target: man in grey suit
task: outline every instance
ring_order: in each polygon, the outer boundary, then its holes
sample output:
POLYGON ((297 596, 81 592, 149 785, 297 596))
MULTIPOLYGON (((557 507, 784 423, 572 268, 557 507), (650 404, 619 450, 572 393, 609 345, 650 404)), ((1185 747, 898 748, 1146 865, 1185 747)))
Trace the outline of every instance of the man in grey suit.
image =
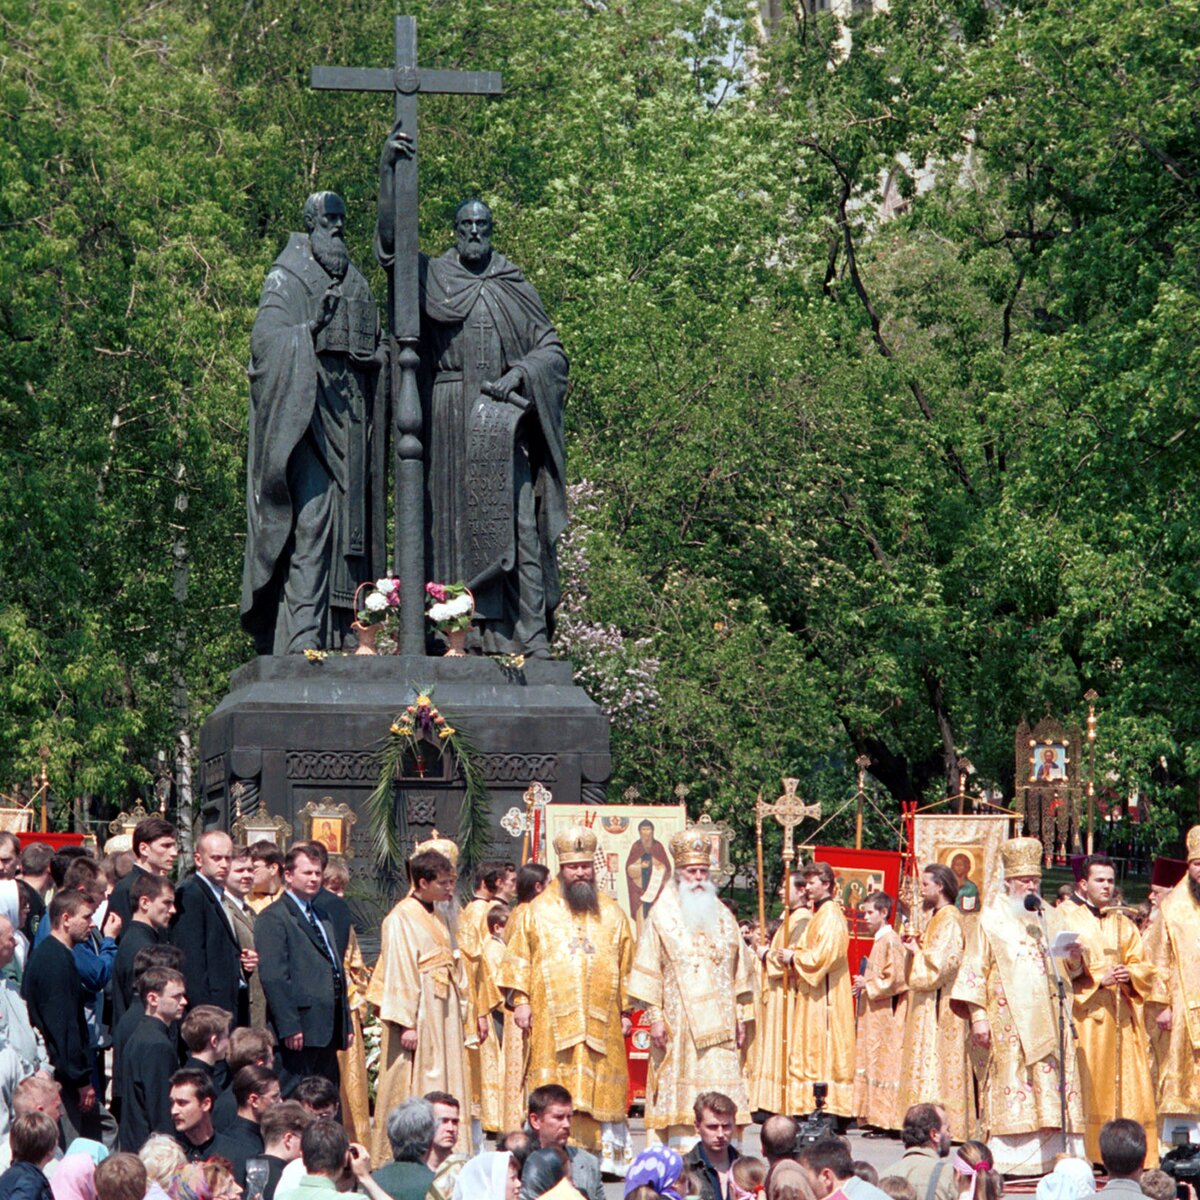
POLYGON ((1136 1200, 1144 1195, 1140 1185, 1147 1149, 1145 1129, 1139 1122, 1124 1117, 1107 1122, 1101 1129, 1099 1140, 1101 1158, 1109 1181, 1098 1193, 1116 1200, 1136 1200))
POLYGON ((313 902, 322 885, 321 862, 307 842, 294 845, 284 859, 284 893, 258 915, 254 931, 261 983, 266 997, 270 1022, 280 1043, 282 1067, 293 1076, 322 1075, 336 1085, 340 1082, 336 1052, 348 1047, 351 1032, 345 983, 334 930, 326 914, 313 902))

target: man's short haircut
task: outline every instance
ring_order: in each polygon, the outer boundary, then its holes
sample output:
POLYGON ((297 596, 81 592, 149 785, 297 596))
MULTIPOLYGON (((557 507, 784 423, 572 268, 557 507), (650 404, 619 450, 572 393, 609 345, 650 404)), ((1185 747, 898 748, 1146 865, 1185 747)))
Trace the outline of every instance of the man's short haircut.
POLYGON ((231 862, 236 862, 249 860, 252 861, 252 854, 249 846, 235 844, 232 851, 231 862))
POLYGON ((307 842, 299 842, 293 844, 288 850, 284 858, 284 872, 293 872, 297 867, 299 858, 302 856, 316 862, 323 867, 320 856, 313 845, 307 842))
POLYGON ((435 1124, 433 1105, 422 1098, 412 1096, 389 1111, 386 1120, 386 1131, 394 1159, 398 1162, 419 1162, 424 1160, 429 1151, 434 1136, 435 1124))
POLYGON ((892 1200, 918 1200, 915 1188, 906 1178, 892 1175, 881 1178, 877 1186, 892 1200))
POLYGON ((39 1075, 31 1075, 21 1080, 12 1091, 12 1112, 14 1117, 39 1111, 42 1106, 54 1103, 61 1094, 61 1085, 55 1080, 39 1075))
POLYGON ((136 990, 143 1003, 147 1003, 148 997, 152 992, 161 995, 168 983, 178 983, 186 988, 186 979, 180 971, 162 967, 154 967, 143 972, 138 981, 136 990))
POLYGON ((32 843, 22 850, 20 859, 22 872, 24 876, 42 875, 49 869, 55 855, 53 848, 43 843, 32 843))
POLYGON ((528 863, 521 866, 517 872, 517 887, 516 898, 518 903, 529 903, 538 893, 538 887, 544 885, 549 877, 549 868, 543 863, 528 863))
POLYGON ((220 1039, 229 1033, 232 1017, 230 1012, 214 1005, 200 1005, 187 1013, 181 1024, 180 1037, 191 1054, 196 1054, 205 1051, 214 1037, 220 1039))
POLYGON ((863 906, 870 907, 882 913, 886 916, 890 914, 893 903, 892 897, 884 891, 876 891, 869 894, 863 902, 863 906))
POLYGON ((870 1163, 864 1160, 856 1160, 852 1163, 854 1174, 859 1178, 873 1186, 877 1186, 879 1176, 876 1168, 870 1163))
POLYGON ((84 910, 95 908, 92 900, 82 892, 73 890, 67 891, 63 890, 56 893, 49 906, 49 919, 51 928, 58 928, 62 921, 64 916, 68 915, 74 917, 84 910))
POLYGON ((852 1156, 846 1144, 840 1137, 826 1136, 797 1148, 796 1158, 804 1166, 816 1174, 828 1168, 839 1181, 848 1179, 855 1174, 852 1156))
POLYGON ((828 862, 808 862, 803 865, 800 870, 801 875, 804 880, 815 877, 820 878, 831 890, 835 884, 835 876, 832 868, 828 862))
POLYGON ((103 878, 103 872, 99 864, 93 859, 86 857, 75 858, 65 873, 62 888, 66 890, 73 890, 86 891, 99 879, 103 878))
POLYGON ((776 1114, 767 1118, 761 1129, 761 1146, 763 1154, 772 1161, 791 1156, 794 1151, 799 1128, 796 1119, 784 1114, 776 1114))
POLYGON ((282 870, 285 860, 285 856, 276 843, 264 839, 252 843, 248 848, 252 860, 258 860, 270 865, 276 866, 282 870))
POLYGON ((269 1062, 273 1061, 274 1039, 269 1030, 257 1027, 241 1027, 233 1030, 230 1037, 230 1045, 227 1057, 228 1067, 231 1075, 236 1075, 243 1067, 256 1063, 262 1058, 269 1062))
POLYGON ((341 1172, 345 1164, 349 1146, 349 1140, 345 1130, 337 1121, 329 1119, 315 1120, 304 1131, 301 1138, 301 1152, 306 1173, 313 1174, 341 1172))
POLYGON ((522 1171, 525 1163, 536 1146, 534 1139, 522 1129, 506 1133, 500 1136, 497 1145, 499 1151, 506 1151, 512 1154, 518 1169, 518 1174, 522 1171))
POLYGON ((252 1095, 264 1096, 272 1082, 278 1082, 278 1076, 270 1067, 254 1064, 250 1064, 239 1069, 233 1078, 231 1086, 236 1103, 239 1108, 247 1104, 252 1095))
POLYGON ((19 861, 21 853, 21 847, 20 840, 15 833, 9 830, 4 830, 0 832, 0 845, 8 845, 13 852, 15 858, 19 861))
POLYGON ((903 1147, 908 1148, 928 1145, 931 1135, 939 1131, 942 1125, 941 1113, 934 1104, 918 1104, 910 1107, 905 1114, 901 1134, 903 1147))
POLYGON ((541 1116, 549 1106, 566 1104, 573 1107, 573 1102, 570 1092, 560 1084, 545 1084, 533 1090, 530 1094, 528 1100, 528 1115, 533 1116, 541 1116))
POLYGON ((488 890, 494 892, 503 881, 507 873, 505 865, 498 862, 485 862, 475 871, 475 884, 477 888, 481 885, 485 886, 488 890))
POLYGON ((933 863, 926 866, 923 870, 923 874, 928 875, 940 889, 950 903, 954 903, 958 897, 959 886, 957 877, 949 866, 939 863, 933 863))
POLYGON ((344 856, 334 854, 330 856, 329 860, 323 871, 323 885, 328 887, 331 879, 340 881, 344 887, 351 880, 351 873, 344 856))
POLYGON ((81 846, 66 846, 55 853, 51 861, 51 877, 56 888, 62 888, 66 872, 76 859, 89 857, 87 850, 81 846))
POLYGON ((1111 859, 1105 854, 1092 854, 1085 857, 1080 865, 1080 871, 1079 878, 1081 882, 1085 882, 1089 879, 1091 868, 1095 866, 1102 866, 1112 868, 1115 876, 1115 867, 1111 859))
POLYGON ((97 1200, 143 1200, 148 1186, 148 1173, 145 1166, 137 1155, 132 1153, 118 1153, 108 1156, 95 1167, 94 1181, 97 1200))
POLYGON ((1155 1168, 1143 1172, 1139 1181, 1143 1194, 1153 1200, 1174 1200, 1177 1194, 1175 1179, 1163 1170, 1155 1168))
POLYGON ((215 1088, 207 1071, 193 1068, 183 1068, 173 1073, 169 1081, 169 1087, 173 1089, 180 1087, 192 1087, 197 1100, 202 1103, 207 1099, 211 1105, 215 1100, 216 1096, 215 1088))
POLYGON ((339 1089, 328 1078, 313 1075, 303 1077, 293 1090, 290 1097, 312 1109, 324 1108, 340 1103, 339 1089))
POLYGON ((1117 1118, 1106 1123, 1100 1131, 1099 1140, 1101 1159, 1109 1177, 1123 1178, 1135 1175, 1144 1165, 1147 1149, 1146 1134, 1142 1124, 1127 1118, 1117 1118))
POLYGON ((1074 894, 1076 889, 1072 884, 1065 883, 1060 885, 1056 892, 1056 899, 1059 901, 1065 901, 1071 899, 1074 894))
POLYGON ((132 909, 136 912, 141 899, 157 900, 165 890, 173 890, 173 886, 169 879, 143 871, 139 871, 130 887, 129 894, 132 909))
POLYGON ((311 838, 306 844, 309 848, 309 856, 317 859, 320 863, 323 872, 328 865, 330 857, 329 851, 323 842, 311 838))
POLYGON ((315 1119, 312 1114, 297 1101, 289 1099, 267 1109, 260 1119, 259 1130, 265 1146, 279 1142, 288 1132, 300 1136, 315 1119))
POLYGON ((142 975, 152 968, 161 967, 181 971, 187 958, 181 947, 166 943, 142 946, 135 954, 133 964, 133 977, 135 993, 142 975))
POLYGON ((498 904, 489 909, 486 919, 487 926, 489 933, 494 933, 497 929, 505 927, 509 919, 509 910, 503 905, 498 904))
POLYGON ((35 1111, 18 1117, 13 1121, 9 1135, 13 1163, 23 1162, 39 1165, 53 1153, 58 1143, 59 1135, 58 1125, 46 1113, 35 1111))
POLYGON ((707 1091, 698 1094, 694 1102, 693 1109, 696 1122, 700 1122, 705 1111, 710 1112, 717 1117, 734 1117, 737 1111, 735 1102, 725 1094, 715 1091, 707 1091))
POLYGON ((441 1104, 453 1107, 457 1110, 461 1108, 460 1101, 452 1095, 443 1091, 430 1091, 423 1096, 423 1099, 432 1104, 441 1104))
POLYGON ((165 837, 170 837, 178 841, 177 829, 162 817, 150 817, 138 823, 133 832, 132 839, 132 847, 135 858, 140 858, 139 848, 165 837))
POLYGON ((408 867, 410 879, 414 887, 418 887, 422 883, 436 878, 441 875, 454 872, 453 864, 446 856, 435 850, 425 850, 416 854, 409 860, 408 867))

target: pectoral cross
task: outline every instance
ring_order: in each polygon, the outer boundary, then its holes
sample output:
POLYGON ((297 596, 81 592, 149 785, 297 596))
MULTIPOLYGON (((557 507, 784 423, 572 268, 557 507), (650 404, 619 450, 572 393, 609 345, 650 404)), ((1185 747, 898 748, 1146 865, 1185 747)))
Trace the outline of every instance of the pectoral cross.
POLYGON ((568 944, 568 948, 570 952, 580 951, 585 954, 595 954, 595 948, 586 935, 575 935, 568 944))
POLYGON ((389 276, 391 395, 395 448, 394 514, 395 530, 394 572, 401 580, 399 652, 419 656, 424 654, 424 585, 427 579, 424 557, 424 490, 421 404, 417 388, 418 347, 420 327, 417 156, 417 94, 499 95, 503 91, 500 73, 432 70, 417 66, 416 19, 409 16, 396 16, 394 28, 394 66, 389 68, 312 67, 310 83, 313 89, 393 93, 396 119, 414 144, 413 156, 397 160, 394 170, 393 201, 394 260, 389 276))
POLYGON ((757 814, 760 821, 767 816, 773 817, 783 827, 783 858, 789 868, 794 859, 794 827, 808 817, 815 819, 820 818, 821 808, 819 803, 807 804, 797 795, 798 779, 786 778, 782 780, 784 792, 774 803, 757 801, 757 814))

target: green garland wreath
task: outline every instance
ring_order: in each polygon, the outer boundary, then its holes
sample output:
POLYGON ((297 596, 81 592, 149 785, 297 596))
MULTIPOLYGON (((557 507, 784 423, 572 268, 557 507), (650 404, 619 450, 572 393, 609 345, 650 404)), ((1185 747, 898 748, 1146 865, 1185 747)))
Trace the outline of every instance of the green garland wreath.
POLYGON ((456 841, 460 849, 458 868, 461 874, 468 875, 487 857, 490 809, 487 790, 469 738, 457 728, 432 704, 432 688, 415 689, 413 699, 392 723, 378 757, 377 783, 368 800, 369 824, 379 866, 404 878, 406 863, 405 848, 401 843, 393 818, 395 781, 398 769, 408 753, 420 764, 432 750, 438 762, 448 751, 452 754, 455 767, 464 784, 464 795, 456 841))

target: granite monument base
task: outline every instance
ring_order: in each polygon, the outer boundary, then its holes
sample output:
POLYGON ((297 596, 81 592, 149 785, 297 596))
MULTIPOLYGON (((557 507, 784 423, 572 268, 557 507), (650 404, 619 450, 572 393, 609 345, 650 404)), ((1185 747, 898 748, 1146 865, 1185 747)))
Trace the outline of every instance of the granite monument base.
MULTIPOLYGON (((500 824, 511 808, 523 811, 523 792, 535 781, 546 785, 556 802, 603 803, 610 774, 609 719, 574 681, 569 661, 529 661, 521 671, 504 668, 494 659, 474 657, 348 656, 331 654, 318 664, 299 656, 263 656, 234 671, 229 692, 203 726, 200 737, 202 826, 230 829, 235 818, 235 796, 243 817, 266 811, 291 823, 294 839, 307 835, 300 813, 310 801, 344 803, 359 816, 347 838, 352 872, 373 873, 376 863, 365 804, 377 781, 377 753, 393 721, 420 688, 429 690, 434 704, 471 739, 491 800, 491 855, 517 862, 522 843, 500 824)), ((392 819, 413 845, 436 829, 453 839, 465 790, 450 754, 428 758, 423 776, 395 779, 392 819)))

